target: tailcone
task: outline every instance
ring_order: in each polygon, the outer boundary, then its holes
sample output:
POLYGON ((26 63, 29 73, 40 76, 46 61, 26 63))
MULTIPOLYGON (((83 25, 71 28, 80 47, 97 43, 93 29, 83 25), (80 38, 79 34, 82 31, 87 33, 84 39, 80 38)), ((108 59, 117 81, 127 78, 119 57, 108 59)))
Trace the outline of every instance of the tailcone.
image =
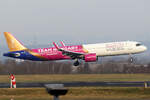
POLYGON ((16 55, 13 53, 4 53, 3 56, 10 57, 14 57, 16 55))
POLYGON ((8 56, 8 53, 4 53, 3 56, 8 56))
POLYGON ((20 55, 20 53, 19 53, 7 52, 9 53, 4 53, 3 56, 10 57, 19 57, 20 55))

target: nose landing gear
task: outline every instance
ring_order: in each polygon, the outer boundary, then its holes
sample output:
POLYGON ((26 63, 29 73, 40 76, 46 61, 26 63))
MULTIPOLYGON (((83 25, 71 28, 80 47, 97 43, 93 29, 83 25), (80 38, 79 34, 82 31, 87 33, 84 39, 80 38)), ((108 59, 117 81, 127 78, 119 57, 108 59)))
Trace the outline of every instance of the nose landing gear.
POLYGON ((133 63, 134 62, 134 58, 132 57, 131 56, 128 60, 129 63, 133 63))
POLYGON ((129 57, 128 61, 129 63, 133 63, 134 61, 134 57, 133 59, 132 54, 129 54, 129 57))

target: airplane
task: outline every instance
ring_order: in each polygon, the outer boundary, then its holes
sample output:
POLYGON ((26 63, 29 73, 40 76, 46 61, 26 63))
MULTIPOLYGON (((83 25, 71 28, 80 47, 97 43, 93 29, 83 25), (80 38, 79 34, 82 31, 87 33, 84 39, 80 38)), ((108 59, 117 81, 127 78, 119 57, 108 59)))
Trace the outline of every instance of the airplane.
POLYGON ((131 41, 113 42, 105 43, 87 44, 81 45, 77 45, 67 46, 62 42, 60 42, 61 46, 58 46, 54 41, 53 43, 54 47, 44 48, 33 49, 29 49, 24 46, 9 32, 4 32, 4 35, 6 39, 7 45, 8 43, 9 52, 3 54, 3 56, 4 56, 21 59, 25 60, 40 61, 44 61, 63 60, 67 60, 72 59, 70 60, 75 60, 73 65, 76 66, 77 66, 81 63, 79 61, 80 59, 85 61, 86 62, 96 62, 98 59, 98 57, 110 56, 123 55, 130 55, 139 53, 143 52, 147 50, 147 47, 140 43, 141 42, 131 41))

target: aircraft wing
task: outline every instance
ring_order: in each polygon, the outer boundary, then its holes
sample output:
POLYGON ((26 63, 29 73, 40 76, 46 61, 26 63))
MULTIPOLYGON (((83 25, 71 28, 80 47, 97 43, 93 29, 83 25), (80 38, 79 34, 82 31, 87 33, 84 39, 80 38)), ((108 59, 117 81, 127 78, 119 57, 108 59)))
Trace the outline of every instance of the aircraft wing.
POLYGON ((59 51, 61 51, 63 55, 65 55, 69 56, 73 59, 78 58, 82 58, 85 53, 74 52, 62 49, 61 47, 60 49, 54 41, 53 44, 57 49, 59 51))

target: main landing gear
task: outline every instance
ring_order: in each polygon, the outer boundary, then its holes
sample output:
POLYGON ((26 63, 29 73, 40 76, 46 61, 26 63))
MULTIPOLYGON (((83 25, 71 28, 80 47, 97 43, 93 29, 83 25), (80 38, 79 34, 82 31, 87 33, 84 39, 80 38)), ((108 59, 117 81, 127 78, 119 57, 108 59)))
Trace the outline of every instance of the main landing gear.
POLYGON ((73 65, 76 66, 78 66, 80 64, 77 58, 73 65))

